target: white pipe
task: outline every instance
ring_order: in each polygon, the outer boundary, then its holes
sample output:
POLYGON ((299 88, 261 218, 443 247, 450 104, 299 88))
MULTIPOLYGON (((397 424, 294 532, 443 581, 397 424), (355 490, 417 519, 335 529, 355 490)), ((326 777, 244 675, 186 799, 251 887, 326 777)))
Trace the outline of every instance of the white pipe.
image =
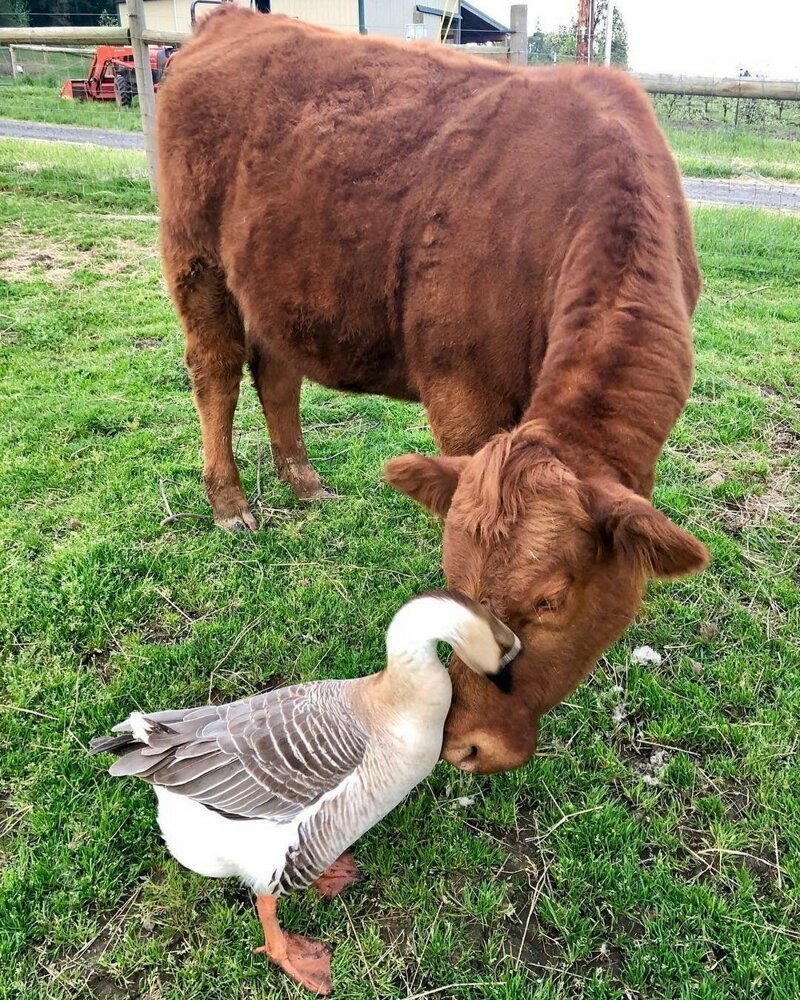
POLYGON ((604 65, 611 66, 612 34, 614 7, 614 0, 608 0, 605 48, 604 65))

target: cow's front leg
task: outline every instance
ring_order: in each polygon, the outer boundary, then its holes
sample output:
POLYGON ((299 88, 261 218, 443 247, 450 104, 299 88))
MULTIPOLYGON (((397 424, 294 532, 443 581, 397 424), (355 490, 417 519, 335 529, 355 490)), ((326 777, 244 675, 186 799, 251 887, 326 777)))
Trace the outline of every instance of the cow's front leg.
POLYGON ((280 478, 291 486, 297 498, 305 500, 329 499, 336 496, 324 484, 309 460, 302 434, 300 419, 300 394, 302 375, 288 364, 275 358, 261 347, 251 346, 249 356, 249 363, 254 384, 260 400, 267 424, 272 447, 273 462, 280 478))

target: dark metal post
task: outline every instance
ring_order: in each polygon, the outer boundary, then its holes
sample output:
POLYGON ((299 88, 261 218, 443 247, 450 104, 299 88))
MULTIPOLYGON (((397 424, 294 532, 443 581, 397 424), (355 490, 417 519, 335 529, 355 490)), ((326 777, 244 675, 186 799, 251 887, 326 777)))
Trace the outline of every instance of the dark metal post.
POLYGON ((365 0, 358 0, 358 13, 359 33, 363 35, 367 35, 367 31, 365 15, 365 0))

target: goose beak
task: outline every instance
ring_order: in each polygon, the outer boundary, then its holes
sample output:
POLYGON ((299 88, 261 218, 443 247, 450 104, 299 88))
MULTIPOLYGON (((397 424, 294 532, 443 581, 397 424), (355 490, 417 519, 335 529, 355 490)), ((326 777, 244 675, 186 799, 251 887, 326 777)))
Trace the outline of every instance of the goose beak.
POLYGON ((499 690, 505 694, 509 694, 513 686, 513 681, 511 667, 513 661, 519 654, 521 650, 521 642, 515 634, 513 644, 506 652, 500 661, 498 669, 495 673, 486 675, 489 680, 498 687, 499 690))

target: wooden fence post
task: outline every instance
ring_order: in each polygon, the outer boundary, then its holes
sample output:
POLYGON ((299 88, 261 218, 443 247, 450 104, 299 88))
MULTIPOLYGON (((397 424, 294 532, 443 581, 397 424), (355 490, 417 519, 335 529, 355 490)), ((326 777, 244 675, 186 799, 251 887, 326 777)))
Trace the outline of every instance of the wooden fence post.
POLYGON ((512 32, 510 37, 509 62, 513 64, 526 66, 528 62, 527 6, 523 4, 515 4, 510 7, 510 25, 512 32))
POLYGON ((10 58, 12 79, 12 83, 16 81, 19 73, 16 57, 14 45, 9 45, 8 47, 10 58))
POLYGON ((129 34, 133 52, 139 104, 148 166, 151 191, 157 196, 157 158, 155 124, 155 93, 148 45, 143 38, 145 27, 144 0, 126 0, 129 34))

